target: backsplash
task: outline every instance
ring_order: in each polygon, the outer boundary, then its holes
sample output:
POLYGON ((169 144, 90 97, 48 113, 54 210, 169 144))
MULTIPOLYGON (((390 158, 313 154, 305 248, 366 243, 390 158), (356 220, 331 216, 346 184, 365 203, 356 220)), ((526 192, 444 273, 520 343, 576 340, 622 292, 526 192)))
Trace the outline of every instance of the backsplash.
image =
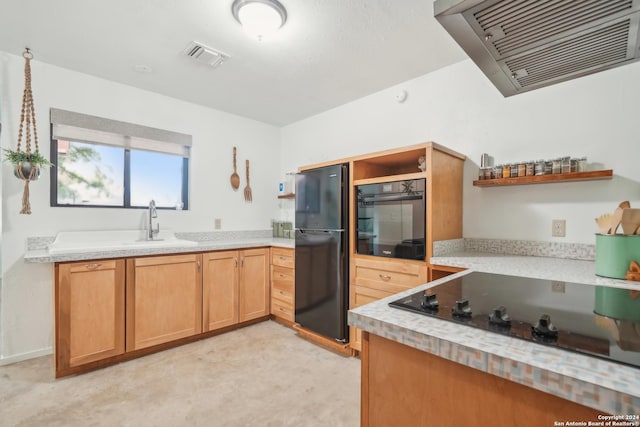
POLYGON ((197 232, 176 232, 175 234, 178 239, 190 240, 200 242, 232 241, 261 238, 272 238, 272 229, 265 229, 263 230, 240 230, 197 232))
POLYGON ((461 251, 470 251, 500 254, 561 258, 583 260, 595 260, 595 245, 575 243, 548 242, 524 240, 490 239, 466 238, 434 242, 434 256, 442 256, 461 251))

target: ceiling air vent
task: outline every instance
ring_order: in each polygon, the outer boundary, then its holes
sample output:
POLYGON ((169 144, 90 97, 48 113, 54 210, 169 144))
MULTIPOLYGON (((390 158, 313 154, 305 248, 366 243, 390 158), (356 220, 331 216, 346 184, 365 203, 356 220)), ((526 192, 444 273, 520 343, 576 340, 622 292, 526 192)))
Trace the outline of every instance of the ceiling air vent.
POLYGON ((190 43, 184 51, 185 55, 199 62, 207 65, 213 68, 215 68, 220 65, 229 58, 229 55, 224 54, 224 53, 194 41, 190 43))
POLYGON ((453 37, 501 92, 505 97, 634 62, 640 59, 640 0, 582 0, 578 1, 556 0, 435 0, 434 9, 436 18, 453 37))

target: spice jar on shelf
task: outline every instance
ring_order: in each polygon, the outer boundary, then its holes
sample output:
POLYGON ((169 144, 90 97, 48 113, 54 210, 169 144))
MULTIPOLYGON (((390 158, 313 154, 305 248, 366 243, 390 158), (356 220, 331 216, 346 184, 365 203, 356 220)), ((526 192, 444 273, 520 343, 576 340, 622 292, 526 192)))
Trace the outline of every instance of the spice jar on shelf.
POLYGON ((586 157, 582 157, 578 159, 577 170, 579 172, 583 172, 587 171, 587 159, 586 157))
POLYGON ((545 174, 545 161, 541 159, 536 162, 534 171, 536 176, 543 175, 545 174))
POLYGON ((503 167, 503 173, 502 177, 505 178, 509 178, 511 175, 511 165, 509 164, 504 164, 503 167))
POLYGON ((526 171, 525 176, 533 176, 535 173, 535 162, 531 160, 526 162, 526 171))
POLYGON ((553 160, 546 160, 545 163, 545 175, 554 173, 553 172, 553 160))
POLYGON ((567 174, 571 172, 571 158, 568 156, 566 156, 561 158, 561 173, 563 174, 567 174))
POLYGON ((489 180, 492 179, 492 168, 490 167, 486 167, 483 169, 484 173, 484 178, 485 180, 489 180))
POLYGON ((500 165, 496 165, 493 169, 492 176, 492 178, 496 179, 504 177, 503 176, 503 165, 499 164, 500 165))
POLYGON ((518 164, 516 163, 512 163, 510 166, 510 176, 511 178, 515 178, 518 177, 518 164))
POLYGON ((562 172, 562 160, 561 158, 557 158, 552 160, 552 174, 561 174, 562 172))

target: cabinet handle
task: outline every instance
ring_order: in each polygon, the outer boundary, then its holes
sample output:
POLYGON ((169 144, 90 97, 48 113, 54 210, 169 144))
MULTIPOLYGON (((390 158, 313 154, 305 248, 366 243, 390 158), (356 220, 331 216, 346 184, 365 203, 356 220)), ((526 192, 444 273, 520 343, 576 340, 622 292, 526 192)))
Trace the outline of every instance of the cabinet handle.
POLYGON ((240 261, 240 264, 243 269, 244 266, 244 257, 242 257, 240 261))
POLYGON ((199 272, 201 268, 201 263, 198 259, 197 264, 197 268, 199 272))
POLYGON ((288 259, 287 258, 283 256, 278 257, 281 258, 279 259, 284 261, 288 259))
POLYGON ((237 269, 238 265, 238 259, 236 258, 234 258, 234 265, 237 269))
POLYGON ((379 274, 379 277, 383 280, 387 281, 391 279, 391 276, 387 275, 379 274))
POLYGON ((102 264, 100 263, 90 263, 92 264, 87 264, 85 267, 88 269, 96 269, 100 267, 101 267, 102 264))

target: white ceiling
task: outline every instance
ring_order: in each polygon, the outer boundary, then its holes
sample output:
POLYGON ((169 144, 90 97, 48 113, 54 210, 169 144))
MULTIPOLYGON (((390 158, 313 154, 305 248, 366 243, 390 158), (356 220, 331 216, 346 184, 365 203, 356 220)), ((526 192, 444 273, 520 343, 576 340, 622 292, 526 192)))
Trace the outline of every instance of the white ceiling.
POLYGON ((258 42, 245 34, 231 14, 231 0, 0 0, 0 50, 20 55, 26 45, 31 48, 36 60, 174 97, 276 125, 286 125, 464 59, 466 55, 433 18, 432 0, 281 0, 288 13, 288 20, 273 40, 258 42), (214 70, 181 54, 188 43, 194 40, 229 54, 232 58, 214 70), (149 75, 135 71, 136 64, 153 68, 149 75))

